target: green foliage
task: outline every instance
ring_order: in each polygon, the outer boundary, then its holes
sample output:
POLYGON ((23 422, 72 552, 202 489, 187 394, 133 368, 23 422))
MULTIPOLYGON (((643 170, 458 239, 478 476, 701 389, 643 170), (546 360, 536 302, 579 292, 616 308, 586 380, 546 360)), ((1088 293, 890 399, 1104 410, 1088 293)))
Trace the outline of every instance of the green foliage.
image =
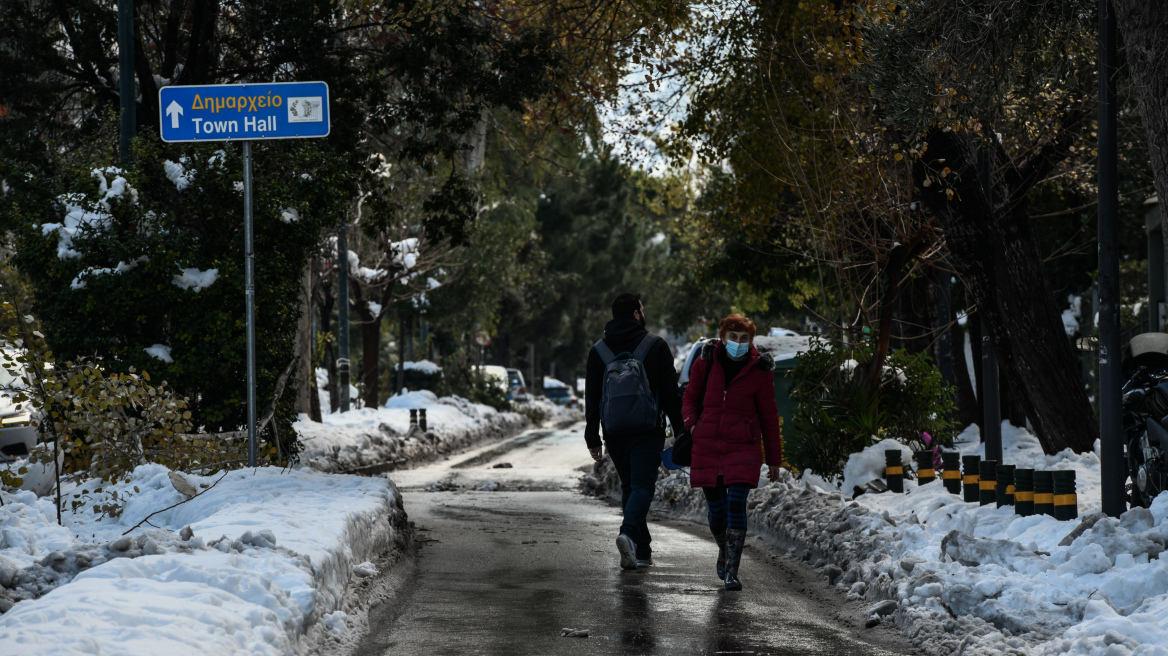
POLYGON ((809 352, 801 354, 797 366, 788 374, 793 380, 791 396, 798 406, 784 440, 786 460, 799 469, 810 469, 829 480, 840 476, 848 455, 889 437, 917 450, 925 448, 921 433, 932 434, 936 444, 950 445, 955 434, 955 426, 951 416, 954 406, 954 390, 944 382, 926 354, 916 354, 903 350, 893 351, 887 360, 881 378, 878 398, 873 398, 866 392, 860 372, 873 355, 867 342, 847 349, 813 337, 809 352))
MULTIPOLYGON (((0 176, 10 181, 11 190, 0 202, 0 221, 14 229, 17 245, 15 262, 36 288, 35 310, 60 362, 94 358, 108 374, 147 371, 170 382, 177 394, 190 398, 191 423, 210 432, 233 431, 246 425, 244 270, 240 149, 236 146, 164 145, 151 136, 137 140, 133 166, 127 170, 96 167, 97 162, 61 167, 50 177, 21 175, 20 164, 0 160, 0 176), (217 280, 202 289, 178 286, 186 269, 217 270, 217 280), (144 351, 157 344, 168 346, 174 362, 163 362, 144 351)), ((300 279, 308 258, 318 250, 320 230, 343 212, 346 186, 337 161, 308 142, 269 142, 254 148, 254 179, 258 397, 262 406, 272 398, 278 377, 292 359, 300 309, 300 279), (286 208, 296 209, 297 220, 283 221, 286 208)), ((293 436, 294 394, 282 397, 274 419, 280 436, 293 436)))
MULTIPOLYGON (((0 352, 0 365, 14 377, 12 401, 32 415, 31 422, 48 448, 34 450, 29 457, 29 463, 52 462, 55 456, 62 460, 61 474, 79 473, 114 484, 127 479, 136 466, 154 462, 175 470, 206 470, 241 466, 247 450, 244 440, 223 440, 203 435, 190 435, 192 415, 186 400, 164 381, 154 385, 148 372, 138 372, 131 366, 127 372, 110 371, 100 362, 85 359, 74 362, 56 362, 52 352, 25 337, 41 337, 33 317, 17 315, 14 304, 0 300, 0 317, 7 326, 2 341, 10 347, 0 352)), ((124 500, 114 499, 99 504, 96 511, 118 516, 124 500)), ((5 470, 0 475, 5 485, 18 486, 24 481, 5 470)), ((74 510, 82 504, 75 499, 74 510)))

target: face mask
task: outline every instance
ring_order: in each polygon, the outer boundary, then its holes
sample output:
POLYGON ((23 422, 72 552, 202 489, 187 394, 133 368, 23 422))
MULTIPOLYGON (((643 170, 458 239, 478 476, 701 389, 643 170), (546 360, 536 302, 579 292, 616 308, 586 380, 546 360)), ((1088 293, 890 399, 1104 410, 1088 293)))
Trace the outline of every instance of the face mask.
POLYGON ((730 358, 737 359, 748 353, 750 347, 749 343, 740 343, 731 341, 727 341, 725 344, 727 352, 730 358))

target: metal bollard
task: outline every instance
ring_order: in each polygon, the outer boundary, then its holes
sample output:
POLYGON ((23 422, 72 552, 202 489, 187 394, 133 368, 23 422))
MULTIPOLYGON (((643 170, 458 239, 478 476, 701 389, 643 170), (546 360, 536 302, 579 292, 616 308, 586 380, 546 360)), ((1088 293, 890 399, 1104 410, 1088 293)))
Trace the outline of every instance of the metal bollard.
POLYGON ((1015 502, 1015 490, 1014 477, 1015 465, 997 465, 996 470, 996 481, 995 494, 997 507, 1009 506, 1013 506, 1015 502))
POLYGON ((885 476, 887 485, 889 490, 895 493, 904 493, 903 478, 902 454, 899 449, 885 450, 886 462, 885 476))
POLYGON ((996 498, 996 472, 997 460, 982 460, 980 463, 979 500, 980 505, 988 505, 995 502, 996 498))
POLYGON ((917 466, 917 476, 919 485, 924 485, 935 481, 936 477, 932 450, 924 450, 922 451, 916 451, 914 454, 917 466))
POLYGON ((426 414, 427 412, 425 408, 418 410, 419 414, 418 425, 423 432, 427 432, 427 419, 426 414))
POLYGON ((981 457, 977 455, 967 455, 962 457, 963 471, 964 475, 963 479, 964 501, 969 502, 978 502, 980 498, 980 463, 981 457))
POLYGON ((1034 513, 1039 514, 1054 515, 1053 494, 1053 485, 1052 472, 1048 471, 1034 471, 1034 513))
POLYGON ((418 425, 418 409, 409 409, 410 417, 410 424, 411 428, 414 426, 418 425))
POLYGON ((1063 520, 1078 518, 1075 471, 1071 470, 1057 470, 1052 472, 1053 484, 1053 514, 1056 519, 1063 520))
POLYGON ((945 488, 952 494, 960 494, 962 491, 962 484, 961 473, 959 468, 960 456, 959 452, 942 452, 942 475, 945 488))
POLYGON ((1034 496, 1034 477, 1035 471, 1032 469, 1016 469, 1014 473, 1015 483, 1015 513, 1020 516, 1024 517, 1033 515, 1035 511, 1034 496))

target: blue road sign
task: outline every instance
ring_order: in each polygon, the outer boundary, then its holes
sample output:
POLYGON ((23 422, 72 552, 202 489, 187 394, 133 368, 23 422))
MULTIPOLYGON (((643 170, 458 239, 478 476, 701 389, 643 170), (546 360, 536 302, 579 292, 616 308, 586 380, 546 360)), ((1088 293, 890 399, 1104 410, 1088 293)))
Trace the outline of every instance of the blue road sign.
POLYGON ((226 85, 169 86, 159 89, 159 100, 162 140, 168 142, 182 142, 305 138, 326 137, 330 131, 330 116, 328 87, 325 82, 293 82, 226 85))

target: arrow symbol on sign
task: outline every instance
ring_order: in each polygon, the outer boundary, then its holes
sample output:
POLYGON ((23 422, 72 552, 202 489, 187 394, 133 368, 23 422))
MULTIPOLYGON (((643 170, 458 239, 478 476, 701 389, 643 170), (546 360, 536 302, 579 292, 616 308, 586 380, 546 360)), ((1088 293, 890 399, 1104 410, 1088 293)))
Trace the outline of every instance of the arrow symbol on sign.
POLYGON ((183 113, 182 107, 176 101, 172 100, 165 111, 166 115, 170 116, 172 129, 176 129, 179 128, 179 118, 183 113))

